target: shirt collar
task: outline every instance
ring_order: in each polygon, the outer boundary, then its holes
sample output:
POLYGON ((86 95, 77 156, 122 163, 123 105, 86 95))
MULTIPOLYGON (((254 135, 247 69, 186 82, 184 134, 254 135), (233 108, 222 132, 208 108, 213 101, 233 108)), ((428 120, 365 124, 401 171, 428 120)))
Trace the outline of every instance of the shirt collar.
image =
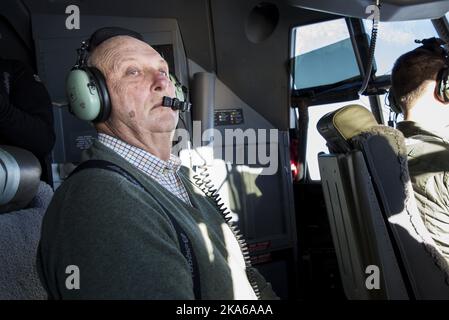
POLYGON ((121 140, 104 133, 98 133, 98 141, 114 151, 130 163, 135 166, 140 170, 158 180, 159 175, 164 173, 169 170, 176 172, 180 169, 181 161, 177 156, 171 154, 169 160, 165 161, 142 149, 129 144, 121 140))

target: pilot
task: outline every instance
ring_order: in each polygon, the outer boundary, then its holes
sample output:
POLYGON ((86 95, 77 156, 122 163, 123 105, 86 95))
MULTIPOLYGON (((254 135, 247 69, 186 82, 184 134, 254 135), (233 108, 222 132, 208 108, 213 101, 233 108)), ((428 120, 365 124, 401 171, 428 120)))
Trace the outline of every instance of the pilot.
MULTIPOLYGON (((99 137, 84 155, 91 165, 73 174, 57 190, 44 218, 38 261, 41 279, 51 298, 62 299, 255 299, 259 296, 264 299, 277 298, 270 286, 258 272, 247 263, 248 257, 241 252, 239 240, 223 218, 212 200, 206 197, 188 177, 188 169, 181 166, 180 159, 171 153, 173 135, 177 124, 179 111, 163 105, 163 97, 175 98, 175 88, 170 80, 167 62, 135 32, 120 28, 103 28, 94 33, 88 43, 87 64, 97 80, 104 76, 106 92, 101 101, 110 100, 111 111, 102 110, 100 119, 93 120, 99 137), (99 167, 98 162, 107 161, 107 166, 99 167)), ((77 102, 77 91, 68 84, 72 101, 77 102)), ((78 67, 84 63, 82 49, 78 67)), ((101 90, 101 84, 97 83, 96 90, 101 90)))
POLYGON ((43 171, 42 178, 49 181, 47 167, 46 158, 52 149, 55 141, 55 135, 53 129, 53 116, 51 108, 52 106, 49 95, 45 87, 40 80, 27 65, 17 60, 4 59, 0 58, 0 145, 2 144, 20 147, 32 152, 40 161, 43 171))
POLYGON ((443 43, 440 39, 432 38, 423 40, 423 45, 399 57, 395 63, 392 72, 392 88, 390 94, 390 100, 394 110, 403 113, 404 121, 397 123, 397 129, 401 131, 407 139, 408 163, 410 175, 418 207, 425 224, 442 255, 449 262, 449 142, 449 94, 448 71, 449 63, 446 50, 442 47, 443 43))

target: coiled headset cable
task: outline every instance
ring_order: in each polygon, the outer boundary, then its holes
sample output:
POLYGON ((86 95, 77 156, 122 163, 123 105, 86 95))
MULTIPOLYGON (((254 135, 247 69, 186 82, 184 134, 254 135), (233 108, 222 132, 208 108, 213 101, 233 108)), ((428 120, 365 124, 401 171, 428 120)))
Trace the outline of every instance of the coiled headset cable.
POLYGON ((365 71, 365 76, 361 87, 358 93, 360 95, 364 93, 368 85, 369 79, 370 81, 371 74, 374 58, 376 44, 378 31, 380 16, 380 11, 381 5, 380 0, 376 0, 376 6, 379 14, 373 18, 373 25, 371 35, 369 53, 368 58, 368 62, 365 71))
MULTIPOLYGON (((244 259, 248 280, 254 291, 258 300, 261 299, 260 293, 252 265, 247 243, 237 225, 232 222, 231 212, 227 207, 219 194, 218 189, 214 187, 210 174, 207 167, 207 162, 196 149, 192 148, 195 152, 204 163, 193 169, 195 173, 192 178, 195 182, 191 182, 199 188, 213 203, 233 233, 240 247, 244 259)), ((188 144, 189 153, 192 149, 190 148, 191 142, 189 139, 188 144)), ((180 115, 180 119, 185 127, 186 127, 184 120, 180 115)))

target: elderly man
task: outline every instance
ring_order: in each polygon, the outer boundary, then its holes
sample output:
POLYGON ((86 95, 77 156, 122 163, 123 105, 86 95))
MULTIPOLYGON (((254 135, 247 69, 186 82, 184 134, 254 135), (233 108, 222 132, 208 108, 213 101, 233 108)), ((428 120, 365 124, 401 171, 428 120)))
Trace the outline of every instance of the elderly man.
POLYGON ((134 33, 119 29, 90 51, 89 64, 99 69, 105 77, 111 103, 111 113, 108 119, 95 124, 99 137, 85 155, 86 159, 107 161, 120 168, 120 172, 92 168, 80 171, 72 176, 57 190, 44 219, 38 261, 42 281, 50 297, 68 299, 102 298, 111 299, 256 299, 259 294, 263 298, 276 298, 270 287, 256 270, 246 264, 237 239, 211 200, 205 197, 189 179, 187 168, 181 167, 180 160, 171 153, 172 139, 178 120, 178 112, 162 105, 163 96, 174 97, 174 87, 170 80, 167 63, 155 50, 134 33), (186 242, 192 245, 186 250, 182 248, 186 242))

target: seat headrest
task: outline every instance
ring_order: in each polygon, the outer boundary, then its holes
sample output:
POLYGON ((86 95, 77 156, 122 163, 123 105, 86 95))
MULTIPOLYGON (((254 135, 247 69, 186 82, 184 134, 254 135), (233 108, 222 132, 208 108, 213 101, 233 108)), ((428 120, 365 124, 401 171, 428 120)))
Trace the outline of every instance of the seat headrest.
POLYGON ((350 145, 348 141, 355 136, 378 124, 373 115, 368 109, 360 105, 353 104, 340 108, 325 115, 317 122, 317 129, 319 132, 325 139, 330 152, 348 152, 350 149, 350 145))
POLYGON ((37 158, 29 151, 19 148, 11 146, 0 145, 0 213, 4 213, 19 210, 25 208, 35 196, 37 192, 40 180, 41 172, 41 167, 37 158))

